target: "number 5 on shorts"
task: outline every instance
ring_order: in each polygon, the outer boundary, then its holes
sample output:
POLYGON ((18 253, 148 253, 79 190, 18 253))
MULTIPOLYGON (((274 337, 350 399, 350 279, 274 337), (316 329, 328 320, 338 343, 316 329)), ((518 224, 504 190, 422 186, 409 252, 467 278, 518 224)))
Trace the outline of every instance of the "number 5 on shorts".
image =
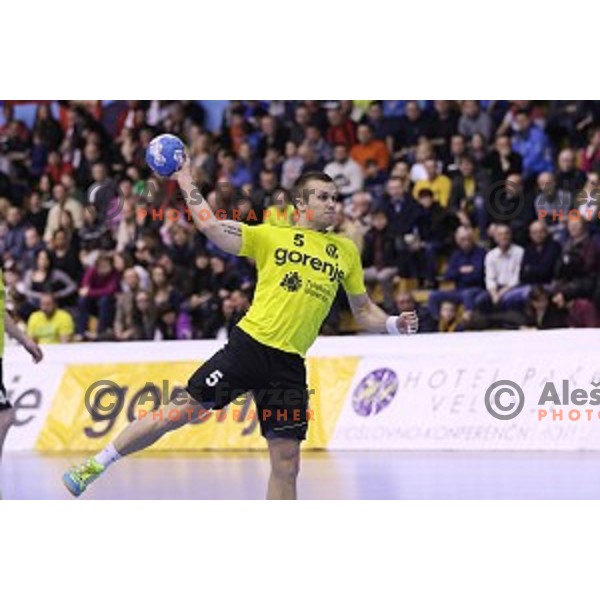
POLYGON ((210 375, 206 377, 205 381, 206 385, 210 387, 214 387, 219 381, 219 380, 223 378, 223 374, 220 370, 216 369, 210 375))

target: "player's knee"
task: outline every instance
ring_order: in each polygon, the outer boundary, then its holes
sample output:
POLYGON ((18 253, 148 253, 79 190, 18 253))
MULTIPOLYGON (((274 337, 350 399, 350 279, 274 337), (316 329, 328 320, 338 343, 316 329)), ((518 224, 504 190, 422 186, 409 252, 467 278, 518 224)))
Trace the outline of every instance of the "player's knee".
POLYGON ((290 480, 296 480, 300 469, 300 451, 298 443, 292 440, 281 440, 275 449, 271 451, 271 468, 273 475, 279 479, 290 480))

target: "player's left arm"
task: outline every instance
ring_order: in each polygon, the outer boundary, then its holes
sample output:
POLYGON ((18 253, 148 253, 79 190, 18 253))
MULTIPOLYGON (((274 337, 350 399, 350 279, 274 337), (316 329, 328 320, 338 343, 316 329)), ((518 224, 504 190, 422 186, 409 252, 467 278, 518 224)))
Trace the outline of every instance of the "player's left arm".
POLYGON ((5 332, 23 346, 32 357, 35 363, 39 363, 43 358, 43 352, 37 343, 27 335, 23 333, 9 314, 5 312, 5 332))
POLYGON ((351 310, 360 329, 373 333, 406 334, 412 334, 418 332, 418 317, 414 311, 407 312, 403 312, 399 315, 389 316, 372 301, 366 292, 359 294, 347 294, 351 310))

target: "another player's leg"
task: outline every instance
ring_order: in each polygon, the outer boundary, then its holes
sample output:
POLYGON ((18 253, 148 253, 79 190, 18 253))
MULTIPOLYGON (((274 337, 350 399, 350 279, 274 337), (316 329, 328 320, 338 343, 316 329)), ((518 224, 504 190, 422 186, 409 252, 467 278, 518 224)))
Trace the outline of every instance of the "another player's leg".
POLYGON ((15 410, 8 401, 6 390, 3 383, 3 369, 2 360, 0 357, 0 461, 1 459, 5 440, 9 430, 13 424, 14 420, 14 412, 15 410))
POLYGON ((176 404, 171 403, 161 410, 152 412, 132 422, 103 450, 80 465, 72 468, 64 474, 63 481, 68 490, 75 496, 81 495, 93 481, 103 474, 110 465, 123 457, 149 447, 166 434, 179 428, 195 420, 206 410, 190 396, 184 403, 179 399, 176 404))
POLYGON ((292 500, 297 498, 297 482, 300 466, 300 440, 289 438, 275 438, 268 440, 268 444, 271 469, 268 485, 267 495, 267 499, 272 500, 292 500))
POLYGON ((0 404, 0 460, 1 460, 3 451, 4 443, 7 435, 14 421, 14 408, 9 407, 4 409, 0 404))

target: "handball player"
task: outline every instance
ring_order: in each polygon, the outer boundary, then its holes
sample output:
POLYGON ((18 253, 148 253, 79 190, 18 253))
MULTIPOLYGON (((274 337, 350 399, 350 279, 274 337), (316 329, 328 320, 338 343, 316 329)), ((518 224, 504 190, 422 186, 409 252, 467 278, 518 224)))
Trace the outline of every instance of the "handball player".
POLYGON ((78 496, 116 460, 149 447, 167 433, 198 419, 209 410, 220 410, 245 392, 253 391, 262 435, 267 439, 271 470, 266 494, 268 499, 295 499, 300 460, 300 444, 306 438, 308 423, 308 394, 304 356, 315 340, 335 298, 340 284, 345 288, 351 309, 359 327, 371 333, 410 334, 417 332, 418 322, 414 311, 388 317, 367 295, 359 252, 351 240, 332 232, 338 195, 336 186, 330 177, 320 172, 310 172, 301 176, 292 191, 297 217, 293 225, 276 226, 267 224, 250 226, 235 220, 218 220, 193 182, 189 159, 175 175, 198 230, 225 252, 254 259, 258 275, 256 291, 249 311, 234 329, 226 345, 196 371, 188 381, 186 399, 166 407, 163 419, 151 413, 132 422, 100 453, 66 472, 62 481, 73 495, 78 496), (275 389, 283 404, 273 406, 270 401, 275 389), (168 417, 171 407, 183 418, 173 419, 168 417))

